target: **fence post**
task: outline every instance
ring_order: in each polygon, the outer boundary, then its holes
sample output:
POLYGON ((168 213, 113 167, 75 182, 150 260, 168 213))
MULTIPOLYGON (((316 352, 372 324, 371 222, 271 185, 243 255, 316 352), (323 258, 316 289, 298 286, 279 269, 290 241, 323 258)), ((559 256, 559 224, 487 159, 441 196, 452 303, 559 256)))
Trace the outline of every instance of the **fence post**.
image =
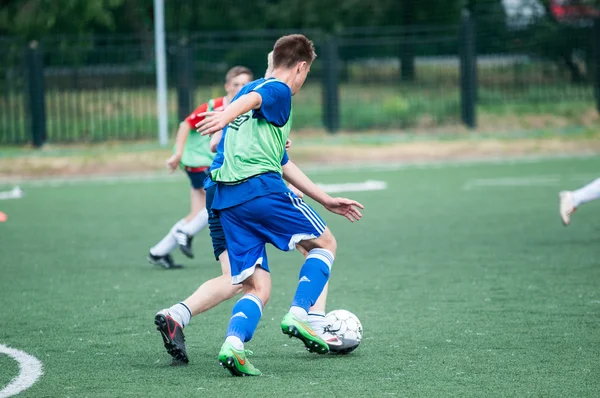
POLYGON ((46 126, 45 92, 44 81, 44 76, 43 53, 40 44, 36 41, 31 41, 26 51, 26 60, 28 72, 28 91, 27 95, 32 142, 35 147, 41 147, 45 142, 47 137, 46 126))
POLYGON ((184 120, 192 110, 194 94, 194 80, 193 57, 192 49, 187 38, 181 40, 177 49, 176 59, 177 81, 178 115, 180 121, 184 120))
POLYGON ((339 129, 339 121, 340 117, 339 110, 339 62, 338 45, 335 35, 330 35, 325 39, 324 54, 323 87, 323 123, 329 133, 336 133, 339 129))
POLYGON ((461 118, 463 123, 468 127, 473 129, 476 128, 476 103, 477 89, 476 66, 475 33, 474 32, 471 11, 463 8, 461 16, 461 22, 459 40, 460 66, 460 86, 461 118))
POLYGON ((598 113, 600 113, 600 18, 596 18, 594 21, 592 42, 593 46, 594 70, 594 78, 593 82, 594 88, 594 93, 596 104, 596 108, 598 113))
POLYGON ((401 77, 401 81, 406 82, 411 82, 415 80, 415 71, 414 46, 414 40, 413 35, 404 34, 401 40, 400 57, 401 77))

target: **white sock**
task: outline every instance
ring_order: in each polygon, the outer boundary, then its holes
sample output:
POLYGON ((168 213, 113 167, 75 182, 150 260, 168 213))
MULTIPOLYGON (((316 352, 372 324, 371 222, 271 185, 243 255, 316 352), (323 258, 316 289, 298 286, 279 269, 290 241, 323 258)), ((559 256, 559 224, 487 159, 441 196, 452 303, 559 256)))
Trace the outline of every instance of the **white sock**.
POLYGON ((308 321, 315 331, 324 329, 327 325, 327 321, 325 317, 325 313, 323 312, 318 312, 314 311, 316 312, 309 312, 308 315, 308 321))
POLYGON ((188 235, 194 236, 204 229, 208 224, 208 214, 206 209, 202 209, 195 217, 184 225, 180 230, 188 235))
POLYGON ((178 303, 169 308, 169 312, 172 317, 184 328, 188 325, 191 319, 192 315, 190 309, 183 303, 178 303))
POLYGON ((177 242, 173 234, 179 229, 183 228, 185 224, 185 219, 182 219, 175 224, 171 229, 167 235, 158 243, 150 249, 150 253, 155 256, 163 256, 172 252, 177 246, 177 242))
POLYGON ((237 350, 242 350, 244 349, 244 345, 240 338, 236 336, 228 336, 225 341, 233 345, 233 347, 237 350))
POLYGON ((302 321, 307 321, 308 317, 308 315, 307 311, 300 307, 296 306, 292 306, 291 308, 290 306, 290 312, 297 318, 302 321))
POLYGON ((585 186, 573 192, 574 207, 577 207, 582 204, 595 200, 600 198, 600 177, 592 182, 585 186))

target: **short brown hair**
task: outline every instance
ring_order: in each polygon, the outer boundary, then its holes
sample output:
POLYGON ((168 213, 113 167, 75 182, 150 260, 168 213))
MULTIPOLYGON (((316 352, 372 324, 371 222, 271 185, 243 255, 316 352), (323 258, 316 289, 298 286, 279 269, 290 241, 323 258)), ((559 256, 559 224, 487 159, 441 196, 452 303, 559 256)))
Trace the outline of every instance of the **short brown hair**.
POLYGON ((297 63, 305 61, 310 65, 316 57, 316 55, 313 42, 309 40, 306 36, 299 34, 293 34, 279 38, 275 44, 273 50, 273 64, 274 68, 283 67, 290 68, 294 67, 297 63))
POLYGON ((253 79, 253 75, 250 69, 246 67, 242 66, 234 66, 234 67, 230 69, 227 73, 225 78, 226 82, 228 82, 234 78, 240 75, 245 74, 249 75, 251 81, 253 79))

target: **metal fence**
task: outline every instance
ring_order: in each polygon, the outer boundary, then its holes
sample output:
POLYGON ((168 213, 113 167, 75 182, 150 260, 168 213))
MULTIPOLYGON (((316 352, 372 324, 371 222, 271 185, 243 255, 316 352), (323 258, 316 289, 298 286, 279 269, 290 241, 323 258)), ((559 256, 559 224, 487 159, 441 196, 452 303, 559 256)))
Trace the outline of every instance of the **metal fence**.
POLYGON ((27 78, 26 71, 27 62, 24 50, 25 46, 23 42, 7 39, 0 39, 0 45, 4 52, 2 60, 0 63, 0 143, 20 144, 28 142, 30 139, 28 119, 26 116, 28 114, 29 106, 27 102, 26 87, 27 78))
POLYGON ((484 104, 492 104, 502 102, 522 103, 564 101, 593 101, 594 97, 593 90, 595 61, 593 31, 593 23, 590 19, 587 23, 561 23, 549 18, 541 18, 535 23, 519 20, 504 19, 504 24, 499 24, 503 19, 498 16, 500 9, 481 7, 475 10, 475 33, 477 45, 478 67, 477 73, 479 93, 478 102, 484 104))
MULTIPOLYGON (((474 127, 475 106, 500 107, 508 103, 523 104, 547 101, 593 101, 595 67, 591 27, 576 27, 580 40, 586 40, 588 52, 578 52, 585 67, 578 66, 579 75, 558 55, 554 58, 539 50, 541 40, 534 27, 516 28, 497 24, 498 18, 476 10, 474 19, 463 19, 463 26, 429 27, 348 28, 333 35, 317 30, 303 32, 315 41, 318 55, 306 84, 294 100, 294 129, 320 129, 357 131, 408 128, 423 129, 462 121, 474 127), (469 43, 474 45, 471 56, 468 50, 469 43), (469 108, 474 119, 469 123, 469 108)), ((50 142, 82 142, 116 140, 156 139, 157 133, 157 114, 153 36, 138 36, 53 37, 30 43, 8 38, 0 38, 0 44, 7 51, 0 62, 0 144, 16 144, 50 142)), ((266 69, 266 56, 276 39, 288 31, 254 31, 250 32, 202 32, 180 37, 168 36, 169 121, 171 130, 197 104, 223 93, 224 74, 233 65, 242 64, 251 68, 258 77, 266 69)), ((552 37, 543 42, 552 45, 552 37)))

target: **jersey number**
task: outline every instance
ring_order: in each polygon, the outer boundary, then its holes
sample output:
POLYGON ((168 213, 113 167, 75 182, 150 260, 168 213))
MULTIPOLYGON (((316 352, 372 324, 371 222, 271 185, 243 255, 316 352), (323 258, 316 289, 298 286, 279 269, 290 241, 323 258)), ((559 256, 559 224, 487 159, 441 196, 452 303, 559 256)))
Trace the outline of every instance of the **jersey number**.
POLYGON ((234 121, 229 124, 229 128, 230 128, 237 131, 243 123, 249 120, 250 116, 246 114, 244 114, 239 116, 234 120, 234 121))

